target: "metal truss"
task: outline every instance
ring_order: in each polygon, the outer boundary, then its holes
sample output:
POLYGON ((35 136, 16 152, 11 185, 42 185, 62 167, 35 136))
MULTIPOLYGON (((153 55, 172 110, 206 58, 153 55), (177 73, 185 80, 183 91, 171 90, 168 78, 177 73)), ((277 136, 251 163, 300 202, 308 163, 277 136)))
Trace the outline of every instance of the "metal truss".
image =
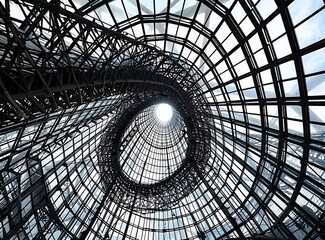
MULTIPOLYGON (((210 150, 210 141, 212 132, 207 124, 201 120, 207 119, 202 110, 194 107, 192 102, 194 99, 185 101, 181 101, 182 98, 178 96, 180 92, 175 93, 176 95, 169 94, 164 98, 164 102, 168 102, 174 105, 174 109, 178 109, 179 113, 174 110, 174 115, 180 114, 174 118, 170 125, 162 125, 156 134, 154 133, 160 124, 153 114, 156 111, 148 109, 153 105, 159 103, 162 99, 159 93, 151 92, 142 96, 138 93, 120 105, 119 110, 109 124, 101 142, 99 153, 99 164, 106 188, 111 190, 106 193, 115 201, 122 205, 132 202, 126 198, 133 198, 138 197, 138 201, 134 202, 132 208, 142 212, 169 209, 171 205, 188 195, 196 186, 198 182, 198 178, 197 171, 204 175, 204 166, 209 158, 210 150), (166 159, 170 163, 175 162, 178 166, 174 168, 174 172, 170 170, 168 171, 168 177, 156 182, 143 183, 140 181, 146 174, 139 172, 137 174, 139 180, 129 178, 128 175, 132 175, 130 171, 141 171, 142 167, 133 170, 140 161, 144 161, 143 166, 147 165, 152 161, 152 168, 157 168, 157 162, 166 160, 164 156, 169 150, 172 156, 166 159), (141 155, 142 150, 147 144, 153 154, 156 150, 156 157, 160 156, 159 160, 154 161, 145 155, 141 155), (169 139, 168 135, 175 135, 176 141, 168 147, 165 144, 169 139), (134 164, 130 163, 130 156, 134 150, 134 148, 139 149, 133 157, 134 164), (121 171, 127 163, 129 171, 121 171), (143 111, 147 111, 150 113, 139 115, 138 113, 143 111), (169 148, 173 149, 178 152, 176 156, 169 148), (177 133, 171 134, 170 134, 171 128, 177 133), (151 121, 152 127, 146 126, 151 121), (158 150, 163 148, 163 152, 158 150)), ((161 174, 166 174, 166 169, 161 169, 161 174)), ((158 175, 159 171, 154 172, 158 175)), ((155 178, 154 174, 151 178, 155 178)))
POLYGON ((18 120, 33 116, 36 111, 44 113, 76 104, 80 104, 115 94, 119 91, 113 85, 119 82, 129 84, 123 77, 124 68, 131 69, 135 68, 137 72, 131 72, 130 76, 133 81, 145 84, 150 81, 150 76, 142 76, 149 71, 155 82, 164 77, 177 80, 184 85, 191 85, 191 72, 190 68, 178 61, 151 46, 147 45, 128 37, 121 33, 105 28, 94 21, 88 20, 65 10, 55 3, 46 3, 39 0, 37 8, 31 3, 23 1, 20 6, 29 14, 24 22, 16 21, 9 16, 5 8, 1 5, 2 29, 3 41, 9 43, 2 45, 2 61, 1 84, 4 94, 1 106, 2 121, 7 120, 18 120))
POLYGON ((2 0, 0 6, 0 238, 7 239, 267 239, 325 239, 325 209, 325 153, 324 60, 325 36, 321 31, 307 32, 323 24, 325 7, 322 1, 308 2, 302 12, 302 1, 267 0, 208 0, 160 1, 122 0, 108 1, 50 0, 2 0), (169 103, 173 110, 173 118, 167 123, 161 123, 155 113, 159 103, 169 103))

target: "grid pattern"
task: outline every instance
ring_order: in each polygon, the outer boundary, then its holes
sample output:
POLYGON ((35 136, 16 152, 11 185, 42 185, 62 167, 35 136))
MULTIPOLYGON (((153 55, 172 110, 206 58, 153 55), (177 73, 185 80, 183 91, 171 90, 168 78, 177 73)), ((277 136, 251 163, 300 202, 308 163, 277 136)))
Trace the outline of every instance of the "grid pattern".
POLYGON ((185 124, 178 112, 173 108, 173 116, 171 120, 165 123, 158 119, 156 115, 156 110, 159 105, 154 105, 145 109, 140 113, 135 118, 123 135, 121 142, 126 142, 122 145, 123 149, 119 157, 119 162, 122 167, 122 171, 126 176, 139 183, 146 184, 151 184, 167 178, 171 176, 175 170, 179 168, 185 158, 185 155, 187 147, 187 137, 185 124))
MULTIPOLYGON (((91 239, 217 239, 234 238, 325 239, 325 166, 324 151, 325 109, 324 105, 325 87, 325 33, 322 29, 325 21, 324 1, 318 0, 218 0, 144 1, 140 0, 90 1, 71 0, 47 2, 38 0, 14 1, 2 0, 0 7, 0 87, 1 91, 0 114, 0 205, 1 211, 0 238, 91 239), (97 151, 101 144, 103 132, 113 128, 112 121, 125 101, 149 92, 162 99, 169 94, 192 104, 189 108, 204 114, 195 116, 198 123, 204 122, 211 135, 201 146, 208 146, 204 153, 209 157, 193 168, 195 173, 181 179, 175 189, 191 188, 178 201, 168 204, 168 195, 162 195, 159 209, 142 205, 139 212, 137 204, 143 196, 126 192, 114 192, 114 181, 108 180, 104 184, 97 151), (108 194, 120 193, 117 198, 108 194)), ((166 126, 156 123, 153 106, 128 121, 123 137, 134 134, 134 140, 128 140, 121 158, 124 174, 139 184, 160 182, 180 166, 184 153, 197 143, 191 137, 198 128, 187 124, 187 137, 182 136, 184 125, 191 113, 181 111, 176 103, 174 112, 181 113, 166 126), (149 165, 127 158, 128 153, 151 158, 149 165), (163 146, 164 150, 154 149, 152 157, 147 153, 149 146, 163 146), (163 156, 174 167, 164 172, 163 156), (138 174, 141 168, 146 170, 148 174, 138 174), (163 140, 168 133, 168 141, 163 140)), ((141 204, 152 203, 148 200, 141 199, 141 204)))

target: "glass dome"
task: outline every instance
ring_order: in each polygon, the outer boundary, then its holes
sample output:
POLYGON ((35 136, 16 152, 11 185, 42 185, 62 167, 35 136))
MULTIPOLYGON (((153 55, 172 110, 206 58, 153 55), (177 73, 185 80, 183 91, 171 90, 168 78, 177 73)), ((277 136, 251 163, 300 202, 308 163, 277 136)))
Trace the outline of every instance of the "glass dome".
POLYGON ((325 22, 325 3, 320 0, 217 0, 118 0, 108 1, 68 0, 54 1, 32 0, 1 0, 0 6, 0 239, 294 239, 325 239, 325 57, 325 33, 322 26, 325 22))

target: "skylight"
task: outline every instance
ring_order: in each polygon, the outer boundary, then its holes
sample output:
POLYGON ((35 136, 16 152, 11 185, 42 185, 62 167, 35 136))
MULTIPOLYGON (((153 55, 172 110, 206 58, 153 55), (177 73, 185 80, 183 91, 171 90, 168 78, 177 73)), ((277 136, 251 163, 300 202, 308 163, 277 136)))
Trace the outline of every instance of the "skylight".
POLYGON ((172 107, 168 104, 164 103, 160 103, 157 107, 155 111, 155 113, 158 119, 159 120, 164 123, 170 121, 173 116, 173 112, 172 107))

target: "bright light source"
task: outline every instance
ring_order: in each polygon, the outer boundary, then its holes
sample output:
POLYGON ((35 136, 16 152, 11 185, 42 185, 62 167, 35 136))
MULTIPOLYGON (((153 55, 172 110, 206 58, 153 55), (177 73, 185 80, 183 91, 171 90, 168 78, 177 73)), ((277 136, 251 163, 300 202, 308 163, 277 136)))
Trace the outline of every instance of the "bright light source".
POLYGON ((156 115, 158 119, 162 122, 167 122, 171 119, 173 115, 173 111, 171 106, 170 105, 165 103, 162 103, 158 105, 156 109, 156 115))

